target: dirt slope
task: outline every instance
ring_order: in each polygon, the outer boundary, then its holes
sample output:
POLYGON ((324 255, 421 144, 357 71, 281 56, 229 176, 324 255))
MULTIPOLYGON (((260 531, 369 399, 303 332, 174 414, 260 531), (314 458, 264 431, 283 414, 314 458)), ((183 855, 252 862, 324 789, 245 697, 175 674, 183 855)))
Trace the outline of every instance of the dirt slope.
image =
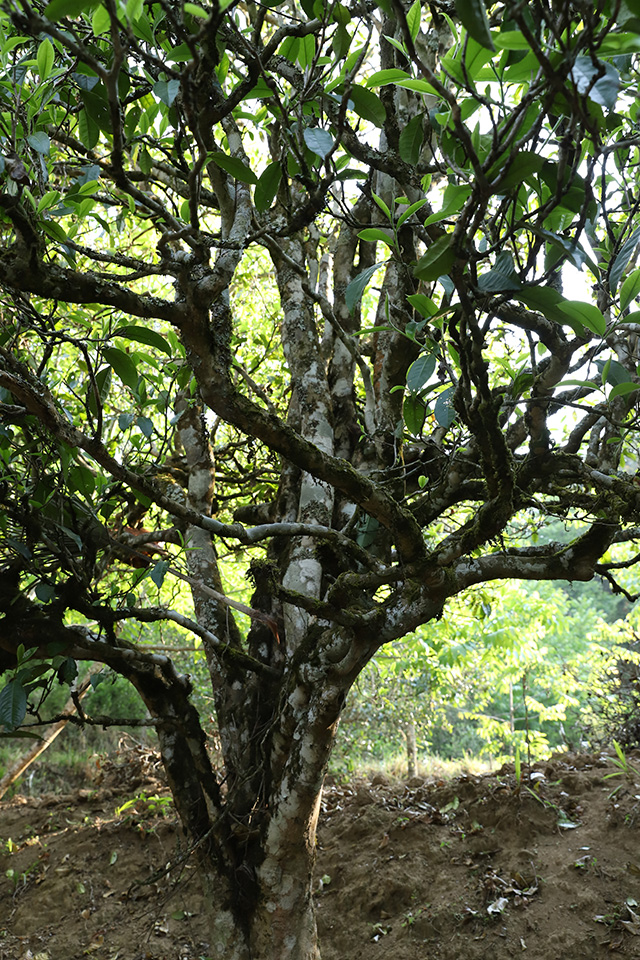
MULTIPOLYGON (((530 960, 586 960, 611 956, 640 957, 640 758, 631 755, 631 775, 604 779, 617 769, 609 759, 590 756, 560 756, 518 779, 507 768, 497 775, 444 782, 413 781, 405 785, 374 778, 373 782, 327 787, 318 839, 317 904, 323 960, 501 960, 524 955, 530 960)), ((139 794, 162 797, 165 792, 155 757, 140 750, 131 750, 93 771, 96 782, 73 794, 27 799, 18 797, 0 804, 0 960, 196 960, 207 957, 206 931, 200 912, 200 898, 189 862, 179 864, 186 849, 165 800, 142 800, 116 813, 121 804, 139 794)))

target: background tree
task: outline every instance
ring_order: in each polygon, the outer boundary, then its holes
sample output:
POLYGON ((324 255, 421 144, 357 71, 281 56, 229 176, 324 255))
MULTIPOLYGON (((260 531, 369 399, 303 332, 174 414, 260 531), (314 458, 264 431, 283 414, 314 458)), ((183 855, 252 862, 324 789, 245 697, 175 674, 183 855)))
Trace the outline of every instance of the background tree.
MULTIPOLYGON (((612 700, 601 675, 615 670, 629 640, 631 622, 618 620, 612 612, 620 602, 596 582, 572 584, 574 597, 552 582, 534 585, 504 580, 499 584, 474 589, 448 604, 446 617, 427 625, 378 653, 358 678, 345 709, 331 766, 337 771, 352 770, 363 764, 397 760, 410 743, 404 732, 412 722, 416 728, 418 756, 442 759, 481 757, 501 763, 519 753, 524 760, 545 758, 559 748, 579 749, 594 728, 585 715, 612 700)), ((597 745, 607 739, 601 724, 597 732, 597 745)))
POLYGON ((639 510, 636 469, 638 292, 637 99, 638 2, 485 4, 479 0, 436 2, 173 3, 111 0, 2 0, 0 114, 3 237, 0 278, 4 291, 0 353, 3 562, 0 586, 2 666, 10 671, 0 704, 6 727, 17 728, 56 675, 71 680, 78 660, 100 661, 132 682, 151 713, 177 809, 193 844, 211 916, 211 954, 232 960, 317 957, 310 877, 321 785, 345 696, 377 649, 446 614, 446 601, 476 584, 503 578, 589 580, 597 570, 616 582, 616 548, 636 539, 639 510), (188 676, 178 674, 169 656, 144 649, 144 623, 171 622, 198 639, 208 662, 224 766, 213 770, 188 676), (598 298, 561 291, 566 264, 585 270, 598 298), (574 531, 568 542, 536 540, 536 529, 552 517, 566 519, 574 531), (241 560, 254 588, 249 603, 228 594, 241 560))

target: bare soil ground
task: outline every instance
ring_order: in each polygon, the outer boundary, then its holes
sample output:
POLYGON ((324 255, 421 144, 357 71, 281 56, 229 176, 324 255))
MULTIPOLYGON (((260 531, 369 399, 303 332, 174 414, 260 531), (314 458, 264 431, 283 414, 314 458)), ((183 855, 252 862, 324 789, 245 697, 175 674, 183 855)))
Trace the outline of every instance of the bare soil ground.
MULTIPOLYGON (((317 908, 323 960, 505 960, 523 955, 528 960, 588 960, 612 955, 640 959, 640 755, 629 755, 630 774, 606 779, 618 770, 609 757, 561 755, 517 777, 512 767, 495 775, 443 781, 391 782, 379 775, 370 782, 326 786, 318 838, 317 908)), ((32 798, 18 796, 0 803, 0 960, 199 960, 208 956, 207 934, 193 868, 181 860, 186 849, 169 803, 161 798, 167 795, 155 756, 136 747, 98 763, 84 789, 32 798)))

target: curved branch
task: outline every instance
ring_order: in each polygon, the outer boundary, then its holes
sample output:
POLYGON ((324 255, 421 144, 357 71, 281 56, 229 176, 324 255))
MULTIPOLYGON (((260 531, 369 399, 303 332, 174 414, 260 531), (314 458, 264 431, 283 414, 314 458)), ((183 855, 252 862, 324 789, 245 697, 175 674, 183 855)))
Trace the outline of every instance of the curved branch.
MULTIPOLYGON (((248 528, 239 523, 226 524, 200 513, 164 494, 157 484, 129 469, 109 453, 98 439, 88 437, 72 425, 59 413, 54 400, 47 388, 33 377, 26 368, 20 367, 21 377, 0 368, 0 382, 23 406, 10 405, 11 415, 14 419, 28 413, 32 414, 55 436, 70 446, 83 449, 112 476, 143 494, 171 515, 209 531, 224 539, 235 539, 248 546, 276 537, 295 537, 304 536, 332 540, 368 564, 372 561, 370 555, 344 534, 323 525, 292 522, 278 522, 262 524, 248 528)), ((285 430, 312 451, 316 449, 297 436, 291 429, 285 430)), ((15 362, 1 346, 0 354, 15 367, 15 362)), ((108 538, 113 544, 128 548, 113 538, 108 538)), ((345 464, 355 476, 360 476, 345 464)), ((374 485, 363 483, 366 489, 374 485)))
POLYGON ((584 534, 568 544, 553 542, 544 545, 510 549, 474 559, 466 559, 453 566, 453 579, 456 594, 470 585, 499 579, 546 580, 556 579, 586 581, 592 579, 599 559, 615 541, 619 528, 614 522, 596 521, 584 534))
MULTIPOLYGON (((139 622, 156 622, 164 620, 169 620, 184 628, 208 643, 222 661, 227 661, 232 665, 259 674, 276 678, 280 676, 279 671, 259 661, 240 650, 234 648, 201 626, 195 621, 175 611, 165 607, 150 607, 148 608, 129 608, 125 610, 116 612, 113 617, 114 621, 123 621, 129 619, 133 619, 139 622)), ((246 612, 252 611, 239 603, 236 607, 246 612)))

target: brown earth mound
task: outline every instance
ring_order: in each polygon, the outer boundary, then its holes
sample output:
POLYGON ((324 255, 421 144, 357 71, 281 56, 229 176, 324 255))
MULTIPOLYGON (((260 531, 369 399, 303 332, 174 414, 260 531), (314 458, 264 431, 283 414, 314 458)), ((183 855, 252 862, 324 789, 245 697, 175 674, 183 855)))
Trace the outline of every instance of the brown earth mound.
MULTIPOLYGON (((524 954, 530 960, 587 960, 612 954, 640 959, 640 756, 629 755, 629 772, 620 771, 608 758, 562 755, 518 777, 506 767, 497 775, 434 782, 418 780, 399 785, 379 776, 372 781, 326 787, 318 839, 316 895, 323 960, 503 960, 524 954)), ((136 748, 114 760, 100 761, 88 786, 72 794, 27 799, 19 796, 0 804, 0 960, 199 960, 207 957, 207 939, 198 887, 154 756, 136 748)))

